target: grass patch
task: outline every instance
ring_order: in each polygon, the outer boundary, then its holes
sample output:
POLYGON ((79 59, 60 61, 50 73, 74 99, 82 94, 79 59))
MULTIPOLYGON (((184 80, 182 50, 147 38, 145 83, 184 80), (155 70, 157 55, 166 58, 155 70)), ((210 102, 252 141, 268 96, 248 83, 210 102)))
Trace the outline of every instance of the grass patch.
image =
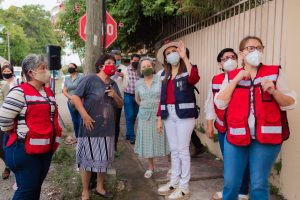
MULTIPOLYGON (((75 147, 71 145, 65 145, 63 142, 60 147, 53 157, 54 169, 55 167, 54 173, 50 180, 54 185, 58 185, 60 189, 60 199, 64 200, 79 199, 81 198, 82 188, 80 173, 75 170, 75 159, 76 155, 75 151, 75 147)), ((115 194, 117 191, 116 187, 117 183, 117 178, 113 175, 105 175, 105 188, 115 194)), ((90 192, 90 196, 92 200, 101 200, 104 198, 97 196, 90 192)), ((118 151, 116 157, 120 157, 122 152, 118 151)))
POLYGON ((215 143, 219 141, 218 138, 218 134, 214 133, 214 137, 213 140, 215 143))
POLYGON ((75 148, 71 145, 68 146, 64 144, 61 144, 60 147, 53 157, 53 161, 55 164, 55 170, 56 168, 54 175, 51 179, 54 183, 59 185, 60 191, 60 199, 66 200, 69 199, 75 199, 81 197, 81 193, 82 189, 81 180, 79 172, 76 171, 74 166, 75 160, 75 148))
POLYGON ((205 130, 203 122, 202 124, 201 122, 196 130, 203 134, 205 134, 206 130, 205 130))
POLYGON ((274 165, 273 165, 275 172, 276 170, 277 175, 279 175, 281 171, 282 167, 282 162, 281 158, 278 162, 274 163, 274 165))
POLYGON ((73 129, 71 125, 67 124, 66 123, 65 128, 67 132, 72 132, 73 129))
POLYGON ((278 188, 275 186, 271 184, 269 184, 270 192, 272 195, 275 195, 277 200, 288 200, 282 196, 279 192, 279 188, 278 188))

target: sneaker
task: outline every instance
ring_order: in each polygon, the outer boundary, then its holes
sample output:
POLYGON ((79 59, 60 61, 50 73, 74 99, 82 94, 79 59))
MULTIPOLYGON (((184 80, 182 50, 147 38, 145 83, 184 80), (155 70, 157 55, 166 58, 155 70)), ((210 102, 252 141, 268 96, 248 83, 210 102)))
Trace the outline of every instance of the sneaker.
POLYGON ((249 200, 249 196, 248 195, 240 194, 239 193, 238 198, 240 200, 249 200))
POLYGON ((135 144, 135 140, 130 140, 130 144, 134 145, 135 144))
POLYGON ((171 185, 171 184, 169 181, 168 183, 160 186, 158 190, 159 195, 165 196, 168 195, 174 191, 178 186, 176 185, 171 185))
POLYGON ((213 200, 222 200, 222 191, 219 191, 217 192, 213 195, 213 200))
POLYGON ((170 194, 167 198, 167 200, 185 200, 189 199, 189 198, 191 195, 190 191, 188 189, 184 189, 179 187, 177 189, 170 194))
POLYGON ((149 179, 150 178, 151 178, 154 172, 153 170, 147 170, 144 175, 144 177, 149 179))

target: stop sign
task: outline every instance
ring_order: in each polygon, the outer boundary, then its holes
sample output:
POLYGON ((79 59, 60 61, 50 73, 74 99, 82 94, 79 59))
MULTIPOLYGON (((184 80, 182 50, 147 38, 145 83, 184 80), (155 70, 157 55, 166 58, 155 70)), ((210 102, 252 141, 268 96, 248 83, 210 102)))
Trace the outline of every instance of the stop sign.
MULTIPOLYGON (((116 22, 108 12, 106 12, 106 44, 105 48, 108 48, 117 38, 117 24, 116 22)), ((82 40, 86 41, 86 14, 84 14, 84 15, 80 17, 79 22, 79 34, 82 39, 82 40)), ((102 42, 103 40, 103 35, 102 37, 102 42)))

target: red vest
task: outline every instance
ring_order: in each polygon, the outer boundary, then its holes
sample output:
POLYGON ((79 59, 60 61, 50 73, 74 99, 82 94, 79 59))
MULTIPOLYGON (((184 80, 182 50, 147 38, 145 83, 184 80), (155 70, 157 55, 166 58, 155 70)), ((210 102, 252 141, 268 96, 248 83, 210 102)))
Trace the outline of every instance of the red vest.
MULTIPOLYGON (((59 145, 62 130, 58 122, 58 111, 55 99, 52 92, 50 88, 44 87, 44 89, 47 95, 48 99, 42 96, 34 87, 27 83, 22 84, 18 87, 22 88, 26 102, 27 108, 26 112, 25 117, 26 124, 29 130, 26 135, 25 140, 25 149, 26 153, 31 154, 41 154, 46 153, 51 151, 55 152, 59 145), (55 105, 54 120, 51 120, 51 106, 50 101, 55 105)), ((16 124, 18 119, 17 118, 14 126, 15 128, 13 132, 10 136, 7 146, 9 146, 15 142, 17 138, 16 128, 17 126, 16 124)))
MULTIPOLYGON (((226 125, 225 116, 226 110, 227 109, 223 110, 218 109, 216 105, 214 103, 214 107, 216 115, 216 119, 214 123, 215 128, 220 132, 223 133, 225 133, 227 128, 226 129, 226 125)), ((213 98, 214 98, 216 93, 219 92, 224 79, 225 79, 225 73, 220 73, 222 74, 215 75, 212 80, 212 86, 213 98)))
MULTIPOLYGON (((240 146, 246 146, 250 144, 251 140, 250 131, 248 123, 248 118, 250 114, 250 104, 251 94, 252 92, 253 97, 255 124, 255 136, 257 141, 263 144, 280 144, 283 140, 287 139, 289 134, 286 113, 281 111, 279 106, 271 94, 262 90, 261 82, 266 79, 273 81, 276 86, 276 84, 279 73, 279 66, 270 66, 262 65, 258 70, 254 80, 241 80, 236 87, 232 95, 231 100, 228 106, 226 116, 228 129, 227 132, 227 138, 230 143, 240 146), (251 86, 253 86, 253 91, 251 92, 251 86)), ((229 80, 231 81, 242 69, 237 69, 229 73, 229 80)))

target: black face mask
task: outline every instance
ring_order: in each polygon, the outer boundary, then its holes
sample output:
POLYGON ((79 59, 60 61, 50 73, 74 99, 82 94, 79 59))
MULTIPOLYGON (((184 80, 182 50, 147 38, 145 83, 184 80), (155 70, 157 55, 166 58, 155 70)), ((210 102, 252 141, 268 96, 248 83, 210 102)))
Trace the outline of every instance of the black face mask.
POLYGON ((3 78, 8 79, 12 77, 14 75, 11 73, 7 74, 2 74, 3 78))
POLYGON ((137 69, 139 62, 132 62, 131 64, 134 69, 137 69))
POLYGON ((75 68, 74 68, 68 68, 68 72, 71 74, 77 71, 76 70, 75 68))

